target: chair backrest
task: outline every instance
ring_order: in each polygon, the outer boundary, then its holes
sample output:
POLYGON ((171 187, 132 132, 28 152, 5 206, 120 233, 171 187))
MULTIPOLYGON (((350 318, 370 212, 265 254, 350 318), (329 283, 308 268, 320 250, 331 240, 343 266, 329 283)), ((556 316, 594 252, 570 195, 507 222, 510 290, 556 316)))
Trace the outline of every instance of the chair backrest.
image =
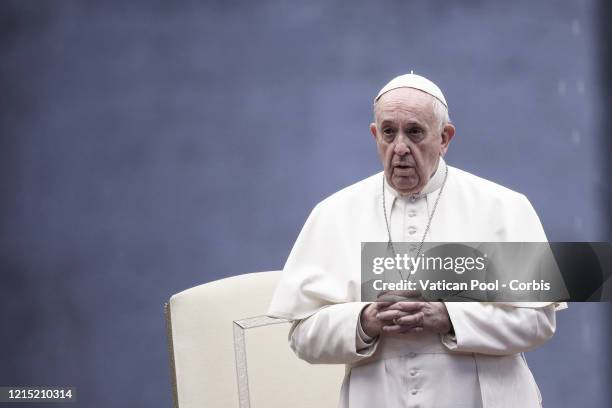
POLYGON ((311 365, 298 359, 289 347, 287 337, 290 324, 284 320, 269 318, 264 315, 280 275, 280 271, 245 274, 212 282, 189 289, 174 295, 166 305, 169 347, 175 408, 200 408, 233 407, 240 408, 337 407, 340 386, 345 370, 343 365, 311 365))

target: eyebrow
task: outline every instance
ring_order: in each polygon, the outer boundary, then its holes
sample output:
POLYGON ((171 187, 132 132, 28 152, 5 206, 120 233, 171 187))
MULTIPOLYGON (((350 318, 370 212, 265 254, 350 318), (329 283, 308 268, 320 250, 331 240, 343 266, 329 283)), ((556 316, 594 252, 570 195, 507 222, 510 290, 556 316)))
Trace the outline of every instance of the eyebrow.
MULTIPOLYGON (((426 126, 422 123, 416 120, 411 119, 406 122, 407 125, 419 125, 417 126, 425 127, 426 126)), ((383 119, 385 120, 381 121, 381 126, 386 125, 394 125, 397 123, 392 119, 383 119)))

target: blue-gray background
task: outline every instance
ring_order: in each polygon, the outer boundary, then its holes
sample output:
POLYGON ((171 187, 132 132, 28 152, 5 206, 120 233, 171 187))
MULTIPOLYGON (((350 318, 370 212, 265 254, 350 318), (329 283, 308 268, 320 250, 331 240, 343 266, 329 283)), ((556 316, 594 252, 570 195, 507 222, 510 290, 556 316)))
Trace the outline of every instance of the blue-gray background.
MULTIPOLYGON (((372 97, 388 79, 411 69, 436 81, 445 92, 458 133, 447 157, 449 163, 527 194, 538 212, 551 240, 609 240, 609 164, 603 159, 610 146, 605 119, 610 100, 605 73, 611 50, 606 48, 605 1, 421 1, 341 2, 224 1, 192 2, 82 1, 2 1, 0 12, 0 385, 73 385, 78 387, 80 406, 169 406, 171 402, 162 304, 171 294, 201 283, 246 272, 280 269, 311 207, 331 193, 379 170, 374 143, 368 132, 372 97)), ((558 333, 548 345, 527 355, 548 407, 609 406, 607 384, 609 307, 595 304, 577 304, 559 315, 558 333)))

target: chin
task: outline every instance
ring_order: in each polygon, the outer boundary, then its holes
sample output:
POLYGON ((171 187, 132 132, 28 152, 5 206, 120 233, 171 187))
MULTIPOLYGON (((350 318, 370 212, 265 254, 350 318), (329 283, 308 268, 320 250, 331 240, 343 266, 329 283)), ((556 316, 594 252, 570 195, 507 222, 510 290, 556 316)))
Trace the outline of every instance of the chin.
POLYGON ((418 180, 415 182, 408 182, 403 180, 403 176, 400 180, 393 180, 392 186, 399 192, 402 193, 414 193, 419 191, 420 186, 418 180))
POLYGON ((405 186, 400 184, 395 186, 394 185, 395 190, 402 194, 412 194, 417 193, 422 189, 418 186, 405 186))

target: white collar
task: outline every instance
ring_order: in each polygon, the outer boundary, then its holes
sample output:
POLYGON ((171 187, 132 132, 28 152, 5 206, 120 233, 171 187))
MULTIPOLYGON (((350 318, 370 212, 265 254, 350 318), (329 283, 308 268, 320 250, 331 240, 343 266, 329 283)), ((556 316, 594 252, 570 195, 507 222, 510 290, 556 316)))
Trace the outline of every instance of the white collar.
POLYGON ((383 171, 383 175, 385 187, 385 197, 389 203, 393 202, 395 198, 403 197, 416 199, 421 198, 439 189, 442 185, 444 181, 445 167, 447 166, 442 156, 440 156, 437 169, 420 193, 414 194, 402 194, 398 192, 390 186, 383 171))

